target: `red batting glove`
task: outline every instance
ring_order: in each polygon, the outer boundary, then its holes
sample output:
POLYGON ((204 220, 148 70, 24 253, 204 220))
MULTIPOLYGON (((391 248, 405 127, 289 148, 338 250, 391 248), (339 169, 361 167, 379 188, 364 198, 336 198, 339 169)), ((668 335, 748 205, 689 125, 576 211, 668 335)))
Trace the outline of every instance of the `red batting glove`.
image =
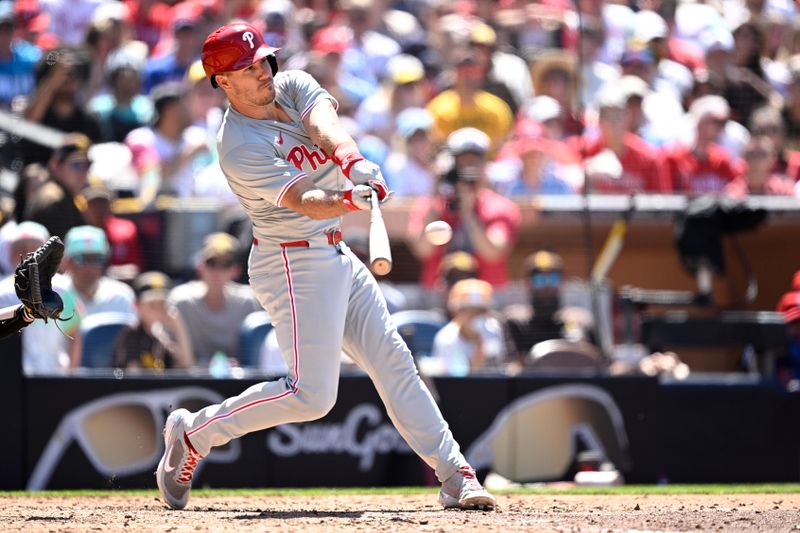
POLYGON ((356 198, 354 201, 353 194, 353 188, 344 192, 342 202, 349 210, 354 211, 364 210, 368 209, 364 204, 364 199, 356 198))
POLYGON ((382 202, 386 199, 390 192, 387 185, 384 181, 380 180, 369 180, 367 184, 376 191, 379 201, 382 202))
POLYGON ((339 166, 347 178, 350 179, 350 170, 355 163, 365 159, 360 153, 355 142, 347 141, 349 142, 340 143, 334 150, 332 157, 333 162, 339 166))

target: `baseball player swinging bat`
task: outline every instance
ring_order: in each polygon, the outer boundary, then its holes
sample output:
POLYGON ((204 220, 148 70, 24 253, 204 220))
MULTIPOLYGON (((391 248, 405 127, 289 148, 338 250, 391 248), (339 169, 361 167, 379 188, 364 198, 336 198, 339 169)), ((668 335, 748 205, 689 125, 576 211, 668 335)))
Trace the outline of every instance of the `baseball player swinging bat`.
POLYGON ((212 449, 244 435, 288 423, 319 419, 335 405, 342 348, 362 367, 368 369, 398 429, 412 449, 433 469, 442 485, 438 502, 445 508, 494 510, 498 502, 478 481, 416 369, 411 353, 390 318, 385 299, 367 266, 341 241, 340 218, 352 211, 371 211, 370 260, 376 274, 386 274, 391 268, 389 243, 377 201, 385 202, 391 193, 377 164, 366 159, 339 121, 334 98, 308 73, 296 70, 280 71, 275 55, 278 49, 265 45, 261 30, 239 21, 218 28, 205 39, 201 55, 204 69, 213 87, 221 88, 230 103, 217 139, 220 168, 253 224, 254 241, 249 258, 250 286, 271 317, 288 373, 275 381, 264 381, 221 403, 193 412, 178 408, 167 417, 164 430, 164 453, 155 472, 161 498, 173 509, 184 509, 189 501, 192 478, 199 463, 212 449))
POLYGON ((376 193, 374 190, 371 195, 371 209, 369 239, 369 250, 371 270, 377 275, 384 276, 388 274, 392 268, 392 259, 388 235, 379 205, 379 201, 376 193))

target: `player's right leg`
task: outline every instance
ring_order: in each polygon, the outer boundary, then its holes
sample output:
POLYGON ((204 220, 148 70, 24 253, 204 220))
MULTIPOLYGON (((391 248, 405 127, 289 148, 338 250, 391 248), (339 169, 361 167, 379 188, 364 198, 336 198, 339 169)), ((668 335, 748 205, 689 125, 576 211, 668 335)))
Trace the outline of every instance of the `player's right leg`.
POLYGON ((200 459, 208 454, 211 450, 245 434, 282 424, 312 420, 324 416, 334 404, 337 394, 343 332, 351 280, 349 261, 333 248, 326 245, 307 248, 254 250, 251 254, 251 284, 259 300, 270 314, 289 374, 275 381, 259 383, 217 405, 211 405, 195 413, 179 410, 171 414, 165 428, 165 453, 156 473, 161 494, 170 506, 179 509, 186 505, 193 471, 200 459))
POLYGON ((386 305, 375 280, 363 264, 352 256, 354 273, 345 333, 345 350, 361 368, 368 373, 386 407, 389 416, 397 429, 415 452, 433 468, 442 485, 439 502, 446 508, 475 509, 495 509, 496 499, 483 488, 476 478, 474 470, 469 466, 431 394, 419 376, 410 351, 394 326, 390 323, 386 305))

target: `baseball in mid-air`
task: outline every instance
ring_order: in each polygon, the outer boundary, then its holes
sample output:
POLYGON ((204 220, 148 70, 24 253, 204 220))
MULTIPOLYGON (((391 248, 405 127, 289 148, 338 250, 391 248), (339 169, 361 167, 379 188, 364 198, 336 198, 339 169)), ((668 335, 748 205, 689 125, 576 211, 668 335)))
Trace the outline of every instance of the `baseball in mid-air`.
POLYGON ((452 228, 447 222, 440 220, 429 223, 424 230, 424 234, 427 240, 432 244, 437 246, 447 244, 450 240, 452 236, 452 228))

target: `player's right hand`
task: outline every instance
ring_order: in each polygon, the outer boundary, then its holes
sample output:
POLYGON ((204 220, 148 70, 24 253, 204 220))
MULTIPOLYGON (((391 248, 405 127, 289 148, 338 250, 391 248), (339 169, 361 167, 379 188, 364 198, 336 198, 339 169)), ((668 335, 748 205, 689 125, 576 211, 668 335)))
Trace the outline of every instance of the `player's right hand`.
POLYGON ((345 191, 343 202, 346 206, 352 210, 371 210, 371 196, 375 190, 371 186, 363 184, 361 185, 357 185, 352 189, 345 191))

